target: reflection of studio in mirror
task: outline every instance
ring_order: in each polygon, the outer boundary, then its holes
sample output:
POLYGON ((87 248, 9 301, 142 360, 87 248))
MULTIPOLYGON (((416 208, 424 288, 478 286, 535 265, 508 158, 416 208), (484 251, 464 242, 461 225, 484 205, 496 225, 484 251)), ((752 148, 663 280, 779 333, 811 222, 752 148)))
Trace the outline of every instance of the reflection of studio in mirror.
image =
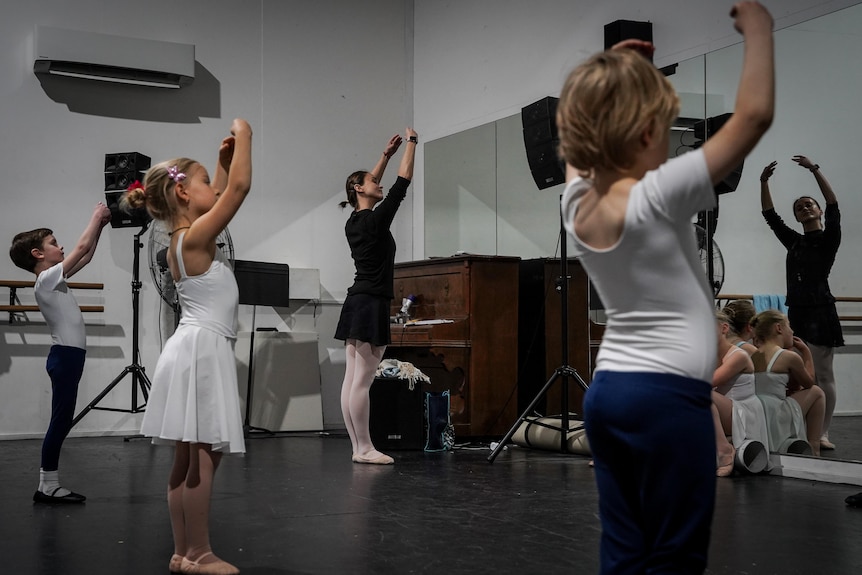
MULTIPOLYGON (((815 178, 790 158, 802 154, 821 166, 837 196, 843 220, 842 239, 828 283, 835 296, 846 346, 834 349, 834 372, 838 394, 830 436, 837 449, 823 452, 823 457, 862 461, 862 425, 862 387, 856 385, 862 363, 862 269, 851 247, 862 244, 862 228, 851 224, 862 212, 862 195, 856 193, 859 175, 854 171, 862 145, 862 132, 855 104, 862 91, 862 62, 859 58, 858 30, 862 29, 862 5, 857 5, 776 31, 776 112, 772 128, 746 159, 736 190, 719 196, 719 208, 710 230, 720 257, 720 295, 785 295, 785 249, 777 240, 761 215, 759 179, 762 168, 773 161, 779 162, 770 183, 776 211, 788 225, 801 232, 791 210, 794 199, 809 195, 824 203, 815 178)), ((559 255, 559 197, 562 185, 538 191, 525 156, 520 114, 508 117, 425 144, 425 257, 448 256, 459 252, 541 258, 559 255)), ((743 46, 734 45, 679 63, 670 79, 681 97, 681 121, 672 132, 670 155, 676 155, 697 143, 693 124, 733 112, 743 46)))

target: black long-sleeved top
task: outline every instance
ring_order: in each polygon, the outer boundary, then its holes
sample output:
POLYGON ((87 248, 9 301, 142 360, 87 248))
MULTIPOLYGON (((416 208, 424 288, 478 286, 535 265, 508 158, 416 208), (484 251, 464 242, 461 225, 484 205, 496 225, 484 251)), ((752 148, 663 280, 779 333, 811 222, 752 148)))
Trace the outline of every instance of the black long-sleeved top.
POLYGON ((373 209, 353 211, 345 225, 345 232, 356 270, 354 283, 347 291, 348 295, 355 294, 367 294, 393 299, 393 288, 394 262, 396 246, 390 227, 396 213, 406 195, 410 180, 399 176, 384 199, 373 209))
POLYGON ((787 290, 786 305, 791 306, 810 306, 834 303, 835 299, 830 290, 828 280, 841 240, 840 212, 837 204, 826 204, 824 215, 824 228, 802 234, 788 227, 773 209, 763 211, 763 216, 775 235, 787 250, 786 265, 786 278, 787 290))

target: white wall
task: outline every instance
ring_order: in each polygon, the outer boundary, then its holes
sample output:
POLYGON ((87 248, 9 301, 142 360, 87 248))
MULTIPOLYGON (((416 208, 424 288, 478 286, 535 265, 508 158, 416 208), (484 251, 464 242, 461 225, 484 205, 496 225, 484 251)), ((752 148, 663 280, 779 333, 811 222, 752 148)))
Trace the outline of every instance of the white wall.
MULTIPOLYGON (((338 391, 343 373, 341 344, 331 339, 340 301, 354 274, 342 229, 347 214, 338 208, 347 173, 372 168, 389 136, 411 123, 412 3, 402 0, 283 2, 276 0, 151 0, 142 12, 140 3, 128 0, 18 1, 4 3, 0 32, 0 116, 3 137, 0 141, 0 229, 7 246, 16 232, 47 225, 68 250, 80 234, 96 202, 103 200, 103 154, 138 150, 157 161, 182 154, 203 161, 211 170, 217 147, 234 117, 246 117, 255 129, 253 149, 254 183, 248 200, 230 226, 238 258, 320 269, 322 302, 258 315, 258 326, 270 324, 299 331, 319 331, 326 425, 339 427, 338 391), (199 75, 191 87, 169 94, 138 88, 108 88, 79 80, 45 89, 32 72, 32 35, 36 24, 195 44, 199 75)), ((89 351, 77 406, 83 407, 131 362, 131 281, 133 229, 106 228, 94 261, 72 280, 105 283, 103 292, 77 292, 79 303, 105 304, 105 314, 87 314, 89 351)), ((37 436, 44 433, 50 411, 50 384, 43 367, 50 339, 38 313, 28 325, 10 326, 0 317, 0 437, 37 436)), ((141 361, 151 374, 160 351, 159 298, 149 278, 145 248, 141 255, 141 361)), ((74 433, 134 432, 139 428, 140 415, 92 411, 76 426, 74 433)), ((407 202, 395 227, 400 250, 412 251, 409 225, 413 203, 407 202)), ((126 408, 131 407, 131 378, 127 378, 99 405, 126 408)), ((5 258, 0 258, 0 279, 33 279, 5 258)), ((249 311, 241 308, 241 329, 250 329, 249 311)), ((395 181, 392 168, 383 183, 395 181)), ((33 292, 21 291, 22 300, 33 292)))
MULTIPOLYGON (((284 329, 319 332, 325 425, 340 424, 337 396, 343 359, 340 345, 331 339, 340 300, 351 281, 352 267, 342 231, 345 214, 337 210, 345 175, 356 169, 371 167, 389 136, 412 122, 423 142, 516 113, 523 105, 557 92, 568 69, 602 46, 603 24, 622 18, 654 22, 658 65, 679 61, 735 42, 727 14, 732 2, 673 0, 587 2, 583 0, 470 0, 455 2, 396 0, 285 2, 277 0, 151 0, 142 15, 140 3, 126 0, 6 1, 0 26, 0 174, 0 228, 7 244, 15 232, 48 225, 67 247, 76 240, 95 203, 103 198, 102 163, 105 152, 140 151, 157 160, 182 154, 210 163, 232 117, 248 117, 254 128, 254 185, 250 198, 230 227, 239 258, 321 269, 321 305, 298 306, 262 318, 284 329), (195 44, 200 75, 193 86, 169 97, 133 88, 108 90, 76 83, 49 94, 32 73, 32 32, 38 24, 195 44)), ((78 404, 83 406, 130 362, 132 229, 106 229, 94 261, 73 280, 105 283, 101 295, 79 293, 81 303, 104 303, 107 312, 88 316, 88 360, 78 404)), ((38 321, 26 326, 0 326, 0 437, 42 434, 48 420, 50 391, 43 364, 50 338, 38 321)), ((394 226, 400 261, 423 257, 422 148, 420 144, 414 184, 394 226)), ((160 348, 158 300, 143 263, 141 361, 152 373, 160 348)), ((847 1, 773 0, 767 2, 782 27, 853 3, 847 1)), ((136 431, 141 416, 93 411, 76 427, 75 434, 136 431)), ((130 385, 124 382, 102 404, 129 407, 130 385)), ((29 279, 5 258, 0 258, 1 279, 29 279)), ((244 326, 248 329, 248 310, 242 310, 244 326)))

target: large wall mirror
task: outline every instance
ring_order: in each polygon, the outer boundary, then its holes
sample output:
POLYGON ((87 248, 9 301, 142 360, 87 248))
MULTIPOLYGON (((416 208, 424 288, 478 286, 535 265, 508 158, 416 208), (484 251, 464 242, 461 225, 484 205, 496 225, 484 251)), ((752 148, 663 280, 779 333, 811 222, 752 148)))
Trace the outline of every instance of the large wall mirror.
MULTIPOLYGON (((725 271, 722 292, 739 294, 784 293, 784 250, 763 221, 760 211, 758 178, 763 167, 775 159, 779 165, 770 183, 777 211, 791 225, 795 224, 791 211, 792 201, 803 194, 821 198, 813 176, 790 160, 793 155, 804 154, 820 165, 837 194, 842 216, 842 244, 829 282, 836 296, 862 297, 862 264, 854 249, 862 243, 862 227, 854 224, 862 214, 862 194, 859 190, 859 166, 862 155, 862 118, 858 103, 862 88, 862 3, 776 32, 777 113, 772 128, 746 160, 737 191, 720 196, 715 238, 723 255, 725 271)), ((559 254, 559 226, 558 203, 562 185, 538 191, 525 157, 520 116, 515 115, 425 144, 425 257, 449 256, 459 252, 519 256, 523 258, 552 257, 559 254)), ((690 122, 733 111, 742 59, 741 43, 678 64, 675 73, 668 77, 681 96, 682 112, 671 141, 671 156, 683 151, 694 142, 690 122)), ((862 421, 862 386, 857 385, 862 366, 862 321, 847 321, 843 323, 846 346, 835 351, 835 373, 838 384, 837 424, 851 420, 862 421)), ((854 448, 850 441, 828 456, 862 461, 862 440, 854 448)), ((839 315, 862 317, 862 303, 840 303, 839 315)))

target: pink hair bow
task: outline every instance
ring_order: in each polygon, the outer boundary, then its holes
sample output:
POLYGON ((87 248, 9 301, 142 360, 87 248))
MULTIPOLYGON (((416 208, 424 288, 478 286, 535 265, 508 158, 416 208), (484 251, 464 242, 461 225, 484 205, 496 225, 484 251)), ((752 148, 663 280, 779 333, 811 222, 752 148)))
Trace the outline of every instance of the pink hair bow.
POLYGON ((170 178, 176 183, 180 182, 186 178, 186 174, 178 171, 178 167, 175 165, 167 168, 167 172, 170 178))

